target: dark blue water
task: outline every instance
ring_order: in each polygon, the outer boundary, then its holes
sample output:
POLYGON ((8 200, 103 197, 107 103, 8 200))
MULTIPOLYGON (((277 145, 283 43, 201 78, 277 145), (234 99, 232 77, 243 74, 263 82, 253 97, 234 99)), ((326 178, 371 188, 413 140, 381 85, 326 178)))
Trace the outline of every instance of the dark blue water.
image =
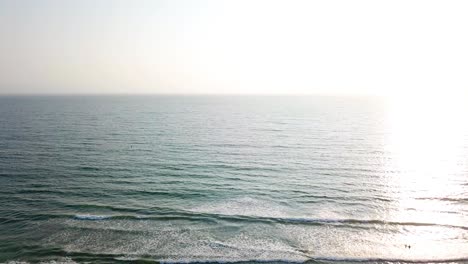
POLYGON ((468 140, 467 111, 462 105, 397 102, 367 97, 153 96, 86 96, 16 97, 0 97, 0 262, 32 262, 103 263, 147 261, 170 262, 468 262, 468 140))

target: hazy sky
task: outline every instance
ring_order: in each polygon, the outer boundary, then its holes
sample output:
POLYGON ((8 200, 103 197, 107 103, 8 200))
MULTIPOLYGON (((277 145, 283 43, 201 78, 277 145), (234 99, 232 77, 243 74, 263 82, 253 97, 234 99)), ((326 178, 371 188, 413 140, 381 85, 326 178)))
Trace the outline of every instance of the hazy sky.
POLYGON ((336 0, 310 1, 235 0, 229 1, 156 1, 79 0, 73 1, 53 0, 0 0, 0 93, 255 93, 343 94, 460 93, 468 91, 468 1, 392 0, 382 1, 374 0, 364 1, 336 0))

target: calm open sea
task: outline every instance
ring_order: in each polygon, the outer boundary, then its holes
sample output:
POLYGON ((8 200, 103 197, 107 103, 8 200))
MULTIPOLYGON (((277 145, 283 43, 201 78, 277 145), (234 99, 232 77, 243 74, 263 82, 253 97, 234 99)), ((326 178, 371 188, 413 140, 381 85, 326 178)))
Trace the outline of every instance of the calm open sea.
POLYGON ((370 262, 445 262, 468 263, 468 112, 463 106, 448 103, 396 102, 368 97, 194 96, 51 96, 23 97, 0 96, 0 262, 36 262, 103 263, 148 261, 163 262, 370 262))

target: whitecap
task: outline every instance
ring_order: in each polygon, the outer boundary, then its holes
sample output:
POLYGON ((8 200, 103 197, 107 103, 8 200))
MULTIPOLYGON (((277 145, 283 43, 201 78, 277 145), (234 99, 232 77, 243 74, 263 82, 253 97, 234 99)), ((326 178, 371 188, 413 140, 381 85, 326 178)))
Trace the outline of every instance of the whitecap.
POLYGON ((84 214, 80 215, 75 215, 75 218, 81 220, 102 220, 110 218, 112 216, 102 215, 95 215, 87 214, 84 214))

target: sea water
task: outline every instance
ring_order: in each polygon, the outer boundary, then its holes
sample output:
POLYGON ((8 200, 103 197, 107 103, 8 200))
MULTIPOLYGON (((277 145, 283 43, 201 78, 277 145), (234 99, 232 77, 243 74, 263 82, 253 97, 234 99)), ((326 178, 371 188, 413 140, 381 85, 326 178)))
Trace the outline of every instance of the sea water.
POLYGON ((104 263, 145 261, 170 263, 223 262, 467 262, 468 256, 468 130, 464 107, 448 113, 440 104, 422 109, 417 101, 408 107, 378 97, 272 96, 0 96, 0 262, 104 263))

